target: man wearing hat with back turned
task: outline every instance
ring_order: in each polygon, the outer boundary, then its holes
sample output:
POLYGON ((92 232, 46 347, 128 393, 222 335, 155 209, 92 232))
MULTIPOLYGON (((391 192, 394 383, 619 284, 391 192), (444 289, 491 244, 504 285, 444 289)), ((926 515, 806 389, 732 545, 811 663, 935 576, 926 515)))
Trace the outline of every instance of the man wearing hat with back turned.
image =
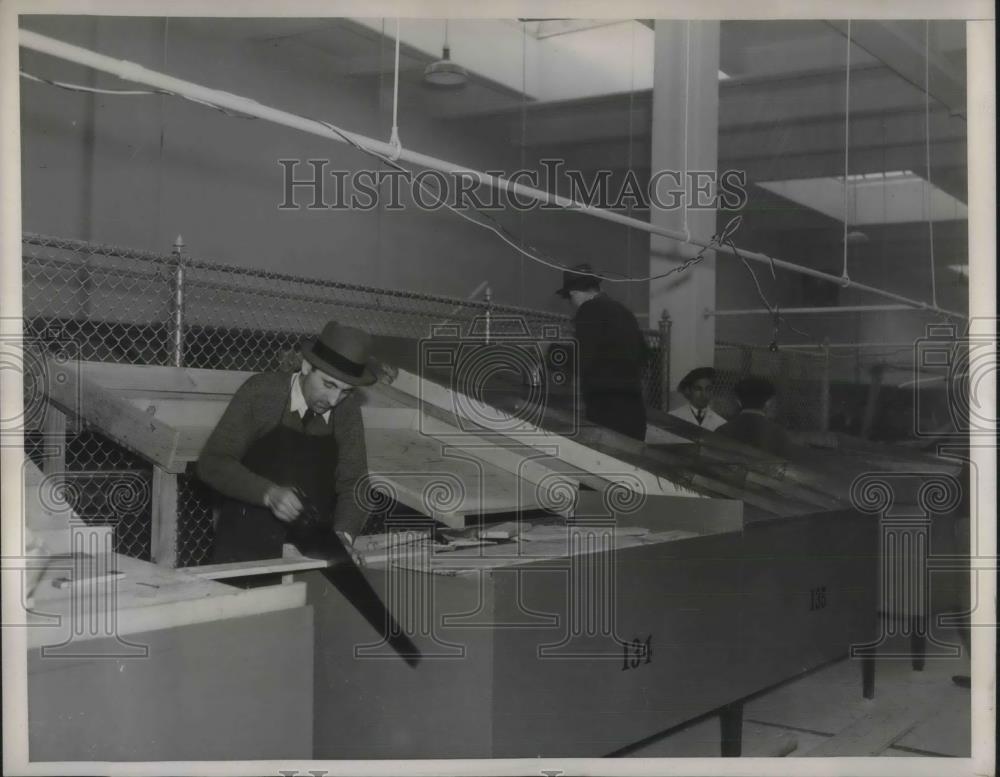
POLYGON ((635 316, 623 305, 600 292, 600 280, 588 265, 583 264, 563 272, 563 286, 555 292, 569 301, 576 310, 573 320, 578 349, 580 389, 587 420, 639 440, 644 440, 646 431, 646 417, 641 385, 641 375, 646 356, 646 346, 635 316))
POLYGON ((717 413, 709 407, 712 387, 715 377, 715 370, 710 367, 700 367, 692 370, 678 383, 678 391, 687 399, 687 404, 670 411, 670 415, 707 430, 712 431, 726 423, 726 419, 717 413))
POLYGON ((197 463, 198 477, 225 497, 216 529, 213 564, 280 557, 296 521, 306 511, 349 539, 357 535, 368 515, 358 504, 354 488, 368 472, 360 396, 355 387, 372 385, 377 379, 369 364, 371 337, 365 332, 330 321, 316 340, 305 345, 299 373, 265 373, 252 376, 238 389, 204 447, 197 463))
POLYGON ((786 458, 790 455, 792 448, 791 440, 784 428, 768 418, 769 409, 776 392, 773 384, 765 378, 754 376, 747 376, 737 383, 734 389, 741 406, 741 411, 736 417, 719 428, 719 433, 768 452, 776 456, 786 458))

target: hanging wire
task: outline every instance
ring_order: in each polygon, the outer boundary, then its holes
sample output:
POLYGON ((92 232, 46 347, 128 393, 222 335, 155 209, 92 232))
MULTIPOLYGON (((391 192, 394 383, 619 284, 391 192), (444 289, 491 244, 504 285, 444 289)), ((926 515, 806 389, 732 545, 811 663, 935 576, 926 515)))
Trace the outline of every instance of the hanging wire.
MULTIPOLYGON (((687 260, 681 265, 663 273, 639 277, 613 277, 608 274, 593 272, 594 277, 610 282, 648 282, 660 279, 685 271, 702 260, 706 251, 727 243, 732 245, 732 238, 742 222, 742 216, 736 216, 728 222, 724 228, 714 235, 707 246, 702 248, 697 255, 687 260)), ((180 98, 218 111, 230 117, 245 119, 256 119, 257 117, 240 114, 199 99, 165 90, 106 90, 55 81, 21 71, 22 77, 74 92, 122 95, 165 95, 180 98)), ((490 230, 526 258, 553 269, 562 270, 569 269, 565 264, 543 258, 542 252, 529 244, 527 250, 517 243, 506 229, 490 215, 476 208, 472 208, 483 220, 473 218, 446 202, 441 202, 445 207, 475 225, 490 230)), ((362 146, 337 126, 325 121, 309 117, 304 117, 337 134, 346 144, 363 153, 379 160, 392 168, 405 174, 408 182, 413 183, 415 179, 413 171, 404 167, 388 156, 362 146)), ((422 180, 417 183, 424 192, 428 193, 427 185, 422 180)), ((520 242, 524 244, 523 233, 520 242)))
MULTIPOLYGON (((932 194, 931 171, 930 130, 929 107, 930 101, 929 86, 929 51, 930 23, 928 19, 925 23, 925 153, 926 169, 925 200, 929 199, 932 194)), ((932 293, 932 306, 937 307, 936 280, 932 203, 927 206, 927 214, 929 241, 931 289, 932 293)))
MULTIPOLYGON (((633 116, 635 85, 635 23, 631 27, 630 76, 630 83, 628 113, 627 169, 631 171, 633 160, 633 116)), ((627 226, 626 231, 626 274, 631 277, 632 269, 632 226, 627 226)), ((627 304, 631 308, 633 303, 632 296, 633 288, 630 284, 627 288, 627 304)), ((627 214, 631 217, 633 209, 631 198, 627 206, 627 214)))
MULTIPOLYGON (((522 22, 522 48, 521 55, 522 83, 521 106, 521 135, 520 168, 525 170, 526 162, 527 93, 526 89, 527 83, 526 69, 527 57, 527 22, 522 22)), ((522 209, 519 209, 518 218, 520 230, 519 250, 523 253, 519 258, 519 304, 523 306, 525 302, 525 269, 523 252, 525 228, 525 215, 522 209)))
MULTIPOLYGON (((664 278, 684 271, 701 262, 706 251, 721 245, 728 245, 735 251, 733 236, 742 224, 742 216, 738 215, 729 220, 723 229, 713 235, 708 245, 700 249, 699 253, 682 264, 663 273, 641 277, 613 277, 606 273, 591 272, 590 274, 599 279, 610 282, 647 282, 664 278)), ((503 241, 526 258, 553 269, 564 270, 570 269, 562 264, 544 257, 538 249, 529 245, 526 250, 519 245, 515 238, 506 228, 490 215, 476 208, 470 208, 482 218, 477 220, 445 201, 441 202, 446 208, 470 223, 493 232, 503 241)), ((379 159, 405 175, 408 182, 412 183, 416 180, 413 172, 378 152, 362 147, 338 127, 322 120, 311 119, 336 134, 349 145, 361 152, 379 159)), ((427 193, 427 185, 422 179, 415 182, 427 193)))
POLYGON ((688 161, 689 125, 690 61, 690 21, 685 21, 685 70, 684 135, 683 166, 683 177, 685 193, 683 204, 683 230, 685 237, 685 241, 690 241, 691 236, 688 225, 688 204, 689 198, 688 161))
POLYGON ((22 70, 19 75, 25 79, 42 83, 68 91, 82 93, 118 96, 140 96, 157 95, 177 97, 215 110, 229 117, 256 121, 257 117, 239 113, 223 108, 212 103, 188 96, 182 95, 163 89, 141 90, 119 90, 98 88, 58 81, 34 75, 22 70))
POLYGON ((843 192, 843 256, 842 279, 849 280, 848 267, 848 215, 849 179, 849 134, 850 100, 851 50, 851 19, 847 20, 845 107, 845 126, 844 130, 845 142, 843 192))
POLYGON ((398 113, 399 76, 400 66, 400 22, 398 17, 396 19, 395 42, 394 82, 393 89, 393 105, 392 126, 390 136, 390 143, 394 148, 393 158, 398 159, 402 149, 401 142, 399 138, 397 117, 398 113))

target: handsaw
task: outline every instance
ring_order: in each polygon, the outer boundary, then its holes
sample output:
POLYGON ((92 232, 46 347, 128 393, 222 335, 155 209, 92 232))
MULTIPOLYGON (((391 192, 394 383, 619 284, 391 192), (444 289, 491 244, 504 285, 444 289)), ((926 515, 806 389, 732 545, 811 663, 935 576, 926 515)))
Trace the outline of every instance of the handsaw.
POLYGON ((422 657, 419 650, 385 606, 338 535, 327 522, 322 521, 319 511, 310 499, 302 491, 295 489, 304 508, 298 518, 289 525, 288 539, 304 553, 317 553, 330 560, 330 566, 320 570, 324 576, 410 666, 416 666, 422 657))

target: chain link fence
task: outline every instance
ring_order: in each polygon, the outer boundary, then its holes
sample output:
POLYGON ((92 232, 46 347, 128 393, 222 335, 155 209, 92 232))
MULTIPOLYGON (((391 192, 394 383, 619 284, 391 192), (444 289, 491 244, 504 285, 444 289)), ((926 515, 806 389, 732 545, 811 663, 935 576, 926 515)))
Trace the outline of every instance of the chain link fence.
MULTIPOLYGON (((71 344, 78 359, 89 361, 247 371, 294 369, 293 360, 301 344, 333 319, 382 336, 415 340, 430 336, 435 325, 450 323, 467 332, 485 325, 491 336, 528 334, 544 340, 554 329, 564 337, 570 336, 569 318, 552 313, 470 300, 327 281, 212 263, 186 256, 180 245, 169 255, 28 233, 22 237, 24 335, 50 349, 71 344)), ((73 429, 67 438, 66 471, 76 484, 73 506, 84 521, 116 523, 116 551, 148 560, 151 552, 150 465, 91 428, 73 429), (107 491, 111 471, 133 479, 140 497, 109 509, 107 491)), ((736 411, 731 389, 740 376, 755 374, 771 378, 779 388, 779 418, 791 428, 819 428, 826 413, 822 357, 807 353, 769 353, 765 348, 719 343, 715 354, 719 374, 717 408, 725 415, 736 411)), ((191 473, 178 476, 178 566, 195 565, 209 559, 213 538, 213 496, 191 473)), ((664 318, 658 329, 645 333, 649 354, 643 376, 645 400, 650 407, 668 408, 676 377, 669 373, 670 322, 664 318)), ((25 447, 31 456, 39 457, 39 430, 28 430, 25 447)))
MULTIPOLYGON (((301 345, 331 319, 366 330, 373 335, 414 340, 433 335, 432 327, 444 323, 457 325, 462 332, 481 331, 484 323, 490 336, 549 336, 554 327, 561 337, 568 333, 568 318, 556 314, 490 303, 326 281, 213 263, 186 256, 179 245, 168 255, 35 234, 22 237, 24 333, 44 350, 54 351, 72 343, 77 358, 87 361, 249 371, 295 369, 294 357, 301 345)), ((69 494, 71 505, 84 521, 115 524, 116 551, 147 560, 151 554, 151 466, 93 429, 83 429, 66 437, 66 479, 75 483, 69 494), (144 504, 110 510, 106 493, 111 475, 147 484, 144 504)), ((202 563, 210 557, 213 539, 213 496, 189 471, 177 477, 177 564, 182 567, 202 563)), ((35 428, 26 432, 26 451, 42 467, 42 434, 35 428)))
POLYGON ((775 416, 780 423, 790 429, 813 430, 824 428, 829 410, 829 388, 827 355, 808 352, 784 350, 772 351, 767 347, 733 343, 717 342, 715 350, 715 367, 716 371, 713 404, 717 412, 726 417, 732 417, 740 411, 734 388, 738 380, 751 375, 766 378, 774 384, 776 390, 775 405, 775 416))

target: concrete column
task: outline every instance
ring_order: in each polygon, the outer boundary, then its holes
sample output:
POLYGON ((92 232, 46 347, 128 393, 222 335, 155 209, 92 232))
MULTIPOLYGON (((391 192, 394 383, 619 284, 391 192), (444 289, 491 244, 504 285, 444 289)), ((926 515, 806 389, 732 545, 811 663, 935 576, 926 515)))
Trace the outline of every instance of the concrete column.
MULTIPOLYGON (((716 232, 715 184, 703 176, 696 180, 694 173, 701 171, 713 173, 717 170, 719 40, 719 22, 656 21, 655 32, 655 63, 653 94, 651 168, 653 176, 659 171, 676 171, 678 175, 687 169, 687 230, 691 236, 707 240, 716 232), (698 197, 713 204, 702 208, 691 198, 698 197), (695 189, 700 186, 708 189, 699 196, 695 189)), ((670 373, 676 382, 693 367, 714 364, 715 320, 702 315, 706 308, 715 308, 715 255, 708 250, 700 263, 670 277, 650 282, 649 321, 656 321, 666 309, 672 320, 670 373)), ((656 188, 659 193, 651 207, 651 223, 683 232, 685 225, 683 199, 678 195, 676 205, 671 208, 670 191, 680 191, 678 179, 662 175, 656 188)), ((681 264, 698 253, 696 248, 654 234, 651 239, 650 274, 655 276, 681 264)))

